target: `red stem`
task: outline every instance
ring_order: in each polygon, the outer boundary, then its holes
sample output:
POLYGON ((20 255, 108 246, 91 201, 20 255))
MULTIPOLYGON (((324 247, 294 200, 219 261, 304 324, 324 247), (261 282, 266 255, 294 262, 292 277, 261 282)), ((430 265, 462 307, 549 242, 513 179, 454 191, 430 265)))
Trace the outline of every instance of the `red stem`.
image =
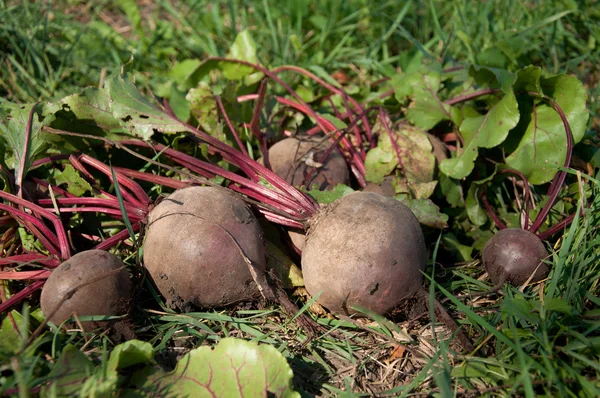
MULTIPOLYGON (((129 230, 125 229, 110 237, 106 239, 101 243, 94 247, 94 249, 99 250, 108 250, 129 237, 129 230)), ((140 230, 140 223, 132 224, 132 229, 135 234, 140 230)))
MULTIPOLYGON (((26 207, 52 222, 53 225, 56 231, 56 235, 58 239, 58 244, 60 248, 60 257, 63 259, 70 258, 70 252, 68 240, 66 234, 59 217, 43 208, 35 204, 17 197, 17 196, 4 192, 0 191, 0 197, 1 197, 15 204, 26 207)), ((16 209, 7 206, 9 212, 16 209)), ((27 216, 37 221, 38 221, 35 217, 27 216)))
MULTIPOLYGON (((115 173, 119 184, 130 190, 136 196, 129 198, 131 202, 138 207, 142 208, 146 208, 151 201, 147 194, 145 192, 139 185, 132 180, 124 176, 115 173)), ((95 168, 103 173, 114 183, 110 169, 107 165, 94 158, 87 155, 81 155, 80 158, 83 162, 95 168)), ((120 190, 125 198, 126 191, 125 188, 120 190)))
MULTIPOLYGON (((121 214, 119 203, 113 200, 100 198, 88 197, 76 197, 74 198, 55 198, 57 204, 62 205, 91 206, 110 208, 119 210, 119 214, 121 214)), ((134 207, 128 204, 125 204, 125 208, 128 214, 140 218, 146 217, 146 210, 134 207)), ((43 206, 53 205, 52 199, 41 199, 37 202, 43 206)), ((85 208, 79 208, 83 210, 85 208)))
POLYGON ((263 158, 263 162, 266 168, 271 169, 269 158, 267 139, 266 134, 263 134, 260 129, 260 116, 266 94, 266 90, 268 81, 265 77, 261 82, 258 92, 258 96, 255 105, 252 117, 250 124, 250 129, 254 136, 258 139, 263 158))
POLYGON ((537 234, 540 240, 545 240, 549 238, 556 233, 560 231, 564 228, 571 224, 575 217, 575 213, 567 217, 555 225, 549 228, 543 232, 537 234))
POLYGON ((506 225, 504 224, 500 218, 494 211, 487 198, 487 196, 485 188, 483 188, 480 195, 485 209, 488 214, 488 215, 494 222, 498 229, 503 230, 501 229, 506 229, 506 225))
POLYGON ((385 130, 388 134, 393 148, 396 153, 399 164, 403 172, 406 172, 403 162, 402 155, 396 141, 396 136, 391 130, 388 123, 386 116, 382 107, 379 107, 379 117, 383 125, 385 130))
POLYGON ((46 280, 51 273, 51 271, 41 270, 36 271, 0 271, 0 280, 46 280))
POLYGON ((31 294, 38 290, 43 286, 45 282, 44 280, 40 280, 32 283, 19 292, 13 295, 10 299, 5 302, 0 304, 0 314, 4 312, 13 306, 20 303, 24 299, 31 294))
POLYGON ((39 219, 34 216, 14 207, 3 204, 0 203, 0 210, 4 209, 11 214, 29 229, 32 234, 39 239, 42 243, 53 255, 60 256, 59 243, 58 237, 48 228, 46 226, 41 219, 39 219))
MULTIPOLYGON (((250 180, 234 173, 223 169, 215 165, 200 160, 191 156, 164 146, 160 144, 154 146, 164 154, 181 165, 201 174, 208 171, 213 175, 219 175, 233 182, 246 187, 250 190, 245 192, 251 197, 257 200, 262 201, 276 207, 284 206, 287 212, 303 218, 303 214, 297 211, 298 204, 297 202, 282 194, 256 182, 250 180)), ((127 143, 130 144, 149 147, 150 145, 141 141, 128 140, 127 143)))
POLYGON ((465 94, 460 95, 451 99, 444 101, 445 104, 450 105, 454 105, 458 103, 464 102, 485 95, 492 94, 502 91, 499 89, 495 89, 487 88, 489 89, 484 89, 477 91, 465 94))
MULTIPOLYGON (((275 75, 282 71, 292 71, 303 75, 313 80, 330 91, 348 99, 359 113, 363 113, 364 111, 360 104, 350 96, 342 89, 340 89, 329 84, 312 73, 302 68, 295 66, 284 65, 274 69, 273 68, 272 75, 275 75)), ((369 141, 372 142, 372 134, 367 121, 365 118, 363 121, 366 127, 366 134, 369 141)), ((283 85, 297 100, 299 97, 288 85, 283 85)), ((249 66, 257 67, 259 66, 250 64, 249 66)), ((282 81, 276 81, 281 85, 282 81)), ((266 73, 264 74, 272 78, 272 77, 266 73)))
POLYGON ((224 118, 226 123, 238 146, 240 150, 244 155, 249 157, 248 153, 239 136, 233 126, 226 112, 221 99, 220 96, 216 95, 215 98, 220 111, 224 118))
POLYGON ((0 259, 0 265, 9 265, 17 263, 29 263, 34 262, 42 264, 47 267, 54 268, 60 264, 60 260, 37 253, 27 253, 3 258, 0 259))
POLYGON ((132 178, 157 184, 175 189, 179 189, 188 186, 193 183, 190 181, 180 181, 170 178, 140 171, 118 167, 114 167, 114 169, 122 174, 132 178))
MULTIPOLYGON (((357 179, 363 179, 366 172, 364 162, 360 157, 356 150, 347 137, 343 137, 340 142, 343 148, 347 153, 351 160, 348 162, 355 166, 354 170, 358 170, 359 175, 356 175, 357 179)), ((316 117, 317 121, 326 135, 338 138, 341 133, 330 121, 317 115, 316 117)), ((288 99, 280 97, 276 97, 277 101, 304 113, 308 113, 306 108, 302 105, 288 99)))

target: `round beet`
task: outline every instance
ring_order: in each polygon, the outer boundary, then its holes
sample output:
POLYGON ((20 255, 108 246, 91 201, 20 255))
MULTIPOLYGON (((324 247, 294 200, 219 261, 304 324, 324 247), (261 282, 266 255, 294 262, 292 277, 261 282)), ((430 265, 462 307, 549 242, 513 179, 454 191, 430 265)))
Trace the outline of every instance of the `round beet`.
POLYGON ((369 192, 355 192, 341 198, 321 211, 311 222, 302 258, 302 266, 305 284, 309 293, 314 296, 321 293, 317 301, 331 310, 342 313, 352 313, 351 305, 359 305, 381 314, 387 313, 393 309, 405 298, 417 292, 422 286, 422 274, 427 262, 427 253, 421 228, 418 221, 410 209, 395 199, 369 192))
POLYGON ((269 150, 269 161, 273 172, 283 178, 292 185, 297 186, 302 185, 307 175, 311 172, 313 173, 306 185, 309 189, 316 185, 319 190, 331 189, 340 183, 349 185, 350 179, 348 167, 344 158, 338 149, 334 149, 319 168, 318 163, 332 144, 331 141, 320 138, 286 138, 273 145, 269 150))
POLYGON ((259 292, 240 250, 256 267, 258 272, 264 272, 266 264, 266 247, 259 223, 244 201, 225 188, 196 186, 177 190, 153 209, 149 215, 143 257, 145 266, 169 306, 187 311, 195 307, 218 307, 237 302, 256 298, 259 292))
POLYGON ((534 234, 526 230, 518 228, 506 228, 496 233, 486 244, 482 252, 482 262, 491 280, 496 284, 502 284, 506 281, 518 286, 523 284, 533 275, 532 282, 536 282, 542 279, 548 274, 549 270, 547 266, 543 261, 549 254, 540 239, 534 234))
MULTIPOLYGON (((131 298, 132 286, 128 272, 119 258, 105 251, 99 250, 90 250, 76 254, 53 270, 42 289, 41 298, 41 308, 43 313, 52 322, 59 325, 76 314, 78 316, 89 316, 93 315, 114 316, 125 315, 128 311, 131 298)), ((106 326, 107 322, 90 322, 81 323, 87 331, 106 326)))

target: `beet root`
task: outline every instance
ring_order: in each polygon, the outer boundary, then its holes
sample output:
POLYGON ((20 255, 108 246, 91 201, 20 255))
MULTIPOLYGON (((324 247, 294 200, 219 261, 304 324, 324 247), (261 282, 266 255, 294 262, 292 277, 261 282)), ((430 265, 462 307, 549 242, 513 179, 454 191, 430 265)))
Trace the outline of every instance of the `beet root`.
POLYGON ((350 308, 355 305, 365 307, 380 314, 386 314, 398 306, 402 301, 418 291, 422 284, 422 270, 426 268, 427 256, 423 233, 418 221, 410 209, 395 199, 369 192, 355 192, 341 198, 321 211, 311 222, 302 258, 302 267, 306 289, 313 297, 320 293, 317 301, 332 311, 349 314, 356 312, 350 308))
POLYGON ((309 189, 316 185, 319 190, 325 190, 332 189, 340 183, 350 185, 350 175, 345 159, 337 148, 334 149, 321 166, 314 170, 332 143, 328 140, 309 138, 298 139, 294 138, 286 138, 273 145, 269 150, 269 162, 273 172, 283 178, 292 185, 297 186, 303 185, 306 176, 312 171, 312 174, 306 185, 309 189))
POLYGON ((259 223, 244 201, 226 188, 197 186, 177 190, 154 208, 149 215, 143 257, 145 266, 160 292, 167 300, 167 305, 186 311, 199 307, 204 308, 221 307, 233 303, 258 298, 259 292, 240 249, 256 268, 256 272, 264 272, 266 264, 266 246, 259 223))
MULTIPOLYGON (((59 325, 74 315, 81 316, 99 315, 108 316, 115 316, 127 314, 130 307, 132 287, 128 272, 119 258, 105 251, 99 250, 89 250, 77 254, 61 264, 51 273, 42 290, 41 297, 41 309, 48 320, 59 325)), ((111 322, 87 321, 81 323, 85 330, 91 330, 113 324, 111 322)))
POLYGON ((498 285, 508 282, 518 286, 523 284, 533 275, 531 282, 537 282, 547 276, 549 269, 543 261, 549 254, 540 239, 534 233, 518 228, 506 228, 496 233, 486 244, 482 252, 482 262, 491 280, 498 285))

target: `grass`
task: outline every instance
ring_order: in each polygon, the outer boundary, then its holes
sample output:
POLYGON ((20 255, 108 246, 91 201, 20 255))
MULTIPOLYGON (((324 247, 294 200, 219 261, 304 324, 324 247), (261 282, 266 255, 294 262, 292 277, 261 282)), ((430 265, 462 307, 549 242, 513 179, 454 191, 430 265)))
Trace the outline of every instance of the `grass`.
MULTIPOLYGON (((341 71, 358 87, 392 74, 396 68, 407 68, 416 57, 434 58, 450 66, 464 61, 503 65, 513 70, 532 63, 543 67, 550 73, 575 73, 584 81, 590 95, 590 139, 597 139, 600 114, 598 2, 593 0, 575 2, 496 0, 473 2, 466 0, 367 1, 291 2, 287 5, 272 1, 157 1, 72 1, 0 3, 0 47, 5 55, 0 61, 0 95, 3 101, 28 102, 60 98, 100 82, 108 72, 124 67, 150 83, 153 90, 164 92, 172 80, 172 69, 183 60, 226 54, 237 33, 248 28, 258 46, 261 63, 272 66, 291 64, 306 67, 321 77, 341 71)), ((385 396, 539 396, 600 396, 600 304, 598 283, 600 279, 599 182, 590 178, 591 201, 555 245, 552 255, 552 272, 547 280, 523 290, 507 288, 500 293, 475 298, 468 295, 488 289, 477 261, 461 265, 437 265, 435 254, 432 258, 428 286, 474 340, 475 352, 460 355, 449 332, 424 303, 423 316, 363 321, 316 316, 318 323, 327 329, 306 344, 307 334, 279 308, 247 308, 178 314, 167 309, 149 284, 144 285, 151 299, 137 303, 135 324, 138 337, 151 343, 165 365, 173 365, 175 359, 199 344, 211 344, 226 336, 242 337, 272 345, 285 355, 294 370, 296 387, 306 395, 385 396)), ((56 330, 41 335, 21 356, 0 365, 0 388, 23 393, 41 384, 64 346, 70 342, 101 361, 114 344, 105 334, 61 333, 56 330)), ((39 310, 23 309, 21 330, 39 323, 39 310)), ((135 269, 136 257, 124 250, 129 267, 135 269)))

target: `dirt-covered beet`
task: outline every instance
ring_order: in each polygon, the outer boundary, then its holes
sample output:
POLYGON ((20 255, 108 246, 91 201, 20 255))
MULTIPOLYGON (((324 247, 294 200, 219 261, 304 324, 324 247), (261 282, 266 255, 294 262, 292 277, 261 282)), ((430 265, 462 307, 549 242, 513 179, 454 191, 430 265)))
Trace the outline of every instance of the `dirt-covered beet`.
POLYGON ((395 199, 369 192, 355 192, 341 198, 321 211, 311 222, 302 258, 302 266, 305 284, 309 293, 314 296, 321 293, 317 301, 332 311, 343 313, 352 313, 350 306, 359 305, 381 314, 387 313, 396 307, 403 299, 416 293, 422 286, 422 270, 426 268, 427 256, 423 233, 418 221, 410 209, 395 199))
POLYGON ((257 272, 264 272, 266 264, 266 246, 261 228, 256 218, 244 201, 228 189, 217 187, 190 187, 178 190, 165 199, 150 212, 143 254, 144 264, 162 295, 166 298, 169 306, 184 310, 218 307, 258 297, 259 292, 240 250, 255 265, 257 272))
POLYGON ((536 282, 546 277, 549 271, 548 266, 542 261, 549 255, 544 245, 536 235, 526 230, 518 228, 506 228, 496 233, 486 244, 482 252, 482 262, 490 278, 496 285, 508 282, 518 286, 524 284, 529 278, 533 274, 532 282, 536 282))
MULTIPOLYGON (((41 308, 43 313, 52 322, 59 325, 76 314, 78 316, 89 316, 93 315, 112 316, 124 315, 129 311, 132 292, 132 284, 127 271, 122 261, 117 257, 103 250, 90 250, 76 254, 52 271, 42 290, 41 297, 41 308)), ((99 327, 104 327, 110 322, 94 322, 90 321, 81 323, 86 330, 92 330, 99 327)))
POLYGON ((303 185, 306 176, 311 172, 313 173, 305 186, 312 188, 316 185, 319 190, 329 190, 341 183, 349 185, 350 181, 350 174, 345 159, 336 147, 319 168, 319 162, 332 144, 330 140, 324 140, 320 138, 287 138, 276 143, 269 150, 269 162, 273 171, 292 185, 297 186, 303 185))
POLYGON ((363 189, 364 192, 372 192, 377 193, 384 196, 392 197, 396 195, 395 189, 393 184, 394 184, 394 176, 386 176, 381 184, 377 184, 372 182, 368 182, 366 186, 363 189))

